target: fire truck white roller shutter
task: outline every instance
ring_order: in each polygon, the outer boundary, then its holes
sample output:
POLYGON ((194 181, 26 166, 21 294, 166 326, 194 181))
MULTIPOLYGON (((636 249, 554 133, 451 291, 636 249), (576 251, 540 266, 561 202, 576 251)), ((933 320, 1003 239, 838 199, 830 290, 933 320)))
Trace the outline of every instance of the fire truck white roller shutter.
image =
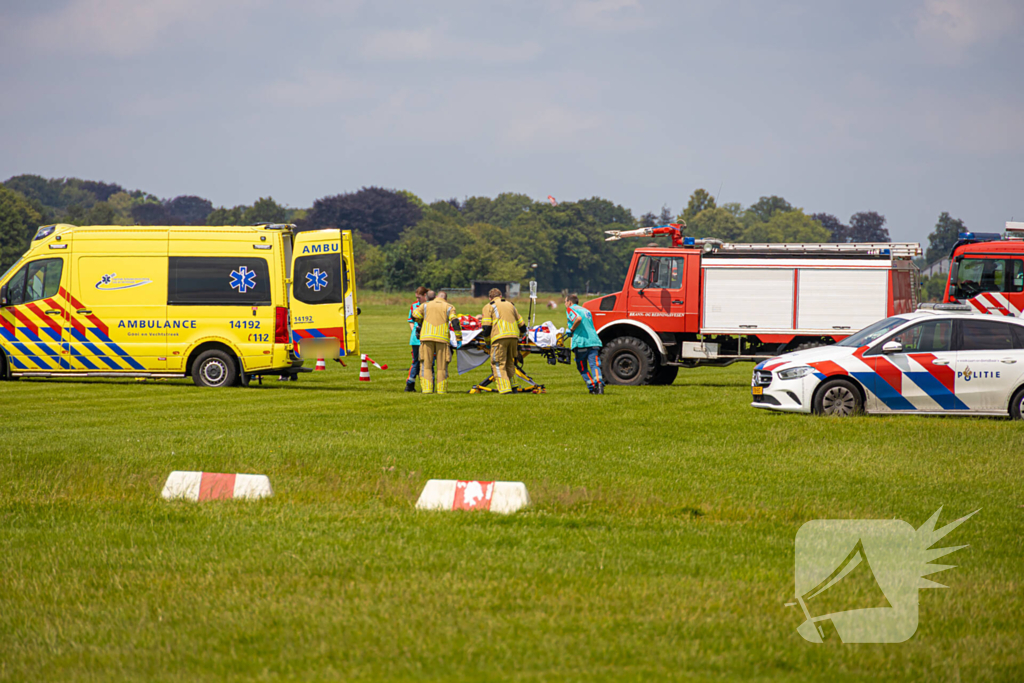
POLYGON ((846 269, 801 269, 799 273, 798 328, 802 330, 816 330, 831 331, 844 328, 852 333, 887 316, 888 270, 846 269))
POLYGON ((794 269, 738 268, 706 267, 705 272, 705 309, 702 329, 718 331, 732 330, 741 333, 770 330, 792 330, 793 320, 794 269))

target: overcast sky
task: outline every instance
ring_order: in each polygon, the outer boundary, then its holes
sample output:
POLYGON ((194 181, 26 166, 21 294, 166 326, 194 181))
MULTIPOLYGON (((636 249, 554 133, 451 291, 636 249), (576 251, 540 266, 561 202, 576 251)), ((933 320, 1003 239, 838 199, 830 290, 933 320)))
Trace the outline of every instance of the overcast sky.
POLYGON ((705 187, 722 202, 750 203, 775 193, 809 212, 831 212, 844 221, 862 209, 883 212, 894 239, 925 240, 941 210, 963 218, 973 230, 1001 230, 1005 220, 1024 216, 1024 0, 727 0, 371 1, 349 0, 1 0, 0 16, 0 180, 23 173, 103 180, 169 197, 195 193, 227 207, 270 195, 289 206, 308 207, 316 198, 372 185, 411 190, 426 200, 512 192, 568 200, 600 195, 631 208, 636 216, 666 204, 678 212, 696 187, 705 187))

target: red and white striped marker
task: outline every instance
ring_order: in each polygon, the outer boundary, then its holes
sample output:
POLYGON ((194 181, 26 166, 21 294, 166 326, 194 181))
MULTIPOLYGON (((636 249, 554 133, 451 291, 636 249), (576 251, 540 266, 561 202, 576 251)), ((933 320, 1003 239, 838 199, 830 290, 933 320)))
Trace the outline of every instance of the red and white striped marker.
POLYGON ((324 358, 318 358, 315 366, 314 371, 322 371, 326 370, 326 364, 324 358))
POLYGON ((178 471, 174 471, 169 475, 162 492, 162 497, 168 500, 183 499, 195 502, 210 500, 229 499, 256 499, 273 496, 273 492, 267 475, 178 471))
POLYGON ((384 365, 379 364, 367 355, 362 353, 362 359, 372 364, 379 369, 384 370, 388 369, 388 364, 382 364, 384 365))
POLYGON ((361 356, 361 363, 360 370, 359 381, 366 382, 370 382, 369 368, 367 358, 365 354, 361 356))
POLYGON ((530 504, 529 494, 523 482, 509 482, 462 480, 432 480, 427 482, 416 504, 416 509, 433 510, 483 510, 503 514, 510 514, 530 504))

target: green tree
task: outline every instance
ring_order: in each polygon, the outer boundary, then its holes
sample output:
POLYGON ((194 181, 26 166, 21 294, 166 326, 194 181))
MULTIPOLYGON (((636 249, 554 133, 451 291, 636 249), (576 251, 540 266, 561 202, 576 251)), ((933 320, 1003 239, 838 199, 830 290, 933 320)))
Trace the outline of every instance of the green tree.
POLYGON ((962 220, 952 218, 948 212, 942 212, 933 230, 929 236, 929 242, 925 255, 928 263, 932 263, 944 257, 948 256, 957 239, 960 232, 966 232, 967 228, 962 220))
POLYGON ((719 239, 729 242, 739 241, 743 235, 743 227, 739 220, 727 208, 710 208, 700 212, 687 222, 687 233, 695 237, 702 238, 706 237, 719 239))
POLYGON ((584 212, 595 220, 599 226, 614 226, 608 229, 623 229, 623 227, 632 228, 636 223, 631 211, 606 199, 595 196, 589 199, 580 200, 576 203, 584 212))
POLYGON ((774 196, 762 196, 759 201, 749 207, 746 213, 763 223, 767 223, 775 215, 779 213, 787 213, 793 211, 794 207, 782 197, 774 196))
POLYGON ((690 197, 686 209, 679 215, 678 220, 684 222, 688 225, 690 221, 703 211, 717 208, 714 197, 703 188, 699 188, 693 192, 690 197))
POLYGON ((284 223, 287 217, 287 210, 275 202, 270 196, 264 198, 260 198, 250 207, 245 210, 241 218, 242 224, 247 225, 251 225, 259 223, 284 223))
POLYGON ((462 212, 467 224, 478 223, 487 223, 504 227, 510 227, 514 221, 526 214, 536 211, 540 208, 549 205, 536 203, 526 194, 502 193, 493 199, 485 197, 471 197, 466 200, 462 212))
POLYGON ((240 205, 229 209, 222 207, 213 210, 207 217, 206 221, 209 226, 241 225, 245 224, 243 219, 246 212, 250 207, 240 205))
POLYGON ((945 294, 948 277, 948 273, 937 273, 929 277, 922 279, 921 286, 921 300, 929 302, 940 302, 945 294))
POLYGON ((763 223, 758 222, 743 231, 743 242, 763 243, 800 242, 818 243, 827 241, 830 235, 829 231, 818 222, 806 214, 800 209, 773 214, 769 221, 763 223))
POLYGON ((0 186, 0 273, 4 272, 22 256, 27 249, 33 236, 41 221, 41 215, 21 193, 0 186))

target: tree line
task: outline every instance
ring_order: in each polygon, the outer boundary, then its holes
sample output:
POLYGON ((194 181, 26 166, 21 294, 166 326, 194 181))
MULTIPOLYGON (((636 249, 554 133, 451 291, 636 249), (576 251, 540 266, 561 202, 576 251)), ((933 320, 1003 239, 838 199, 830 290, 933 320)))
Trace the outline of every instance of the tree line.
MULTIPOLYGON (((544 290, 610 291, 621 287, 633 248, 653 241, 668 247, 668 238, 606 242, 604 231, 685 222, 687 235, 733 242, 889 242, 885 217, 874 211, 854 213, 846 224, 829 213, 808 214, 779 196, 764 196, 747 208, 737 203, 719 204, 705 189, 696 189, 679 215, 664 205, 659 213, 649 212, 637 218, 623 206, 599 197, 555 204, 516 193, 425 202, 411 192, 374 187, 318 198, 307 210, 282 206, 270 197, 256 199, 254 204, 215 208, 211 200, 191 195, 162 199, 140 190, 129 191, 117 184, 69 178, 49 179, 33 175, 18 175, 0 185, 0 268, 5 269, 25 251, 37 225, 56 222, 84 225, 242 225, 266 222, 295 224, 299 230, 334 228, 353 231, 359 286, 385 290, 406 290, 422 284, 431 287, 466 287, 474 279, 521 281, 536 279, 544 290)), ((930 238, 928 257, 948 251, 964 224, 943 212, 930 238)))

